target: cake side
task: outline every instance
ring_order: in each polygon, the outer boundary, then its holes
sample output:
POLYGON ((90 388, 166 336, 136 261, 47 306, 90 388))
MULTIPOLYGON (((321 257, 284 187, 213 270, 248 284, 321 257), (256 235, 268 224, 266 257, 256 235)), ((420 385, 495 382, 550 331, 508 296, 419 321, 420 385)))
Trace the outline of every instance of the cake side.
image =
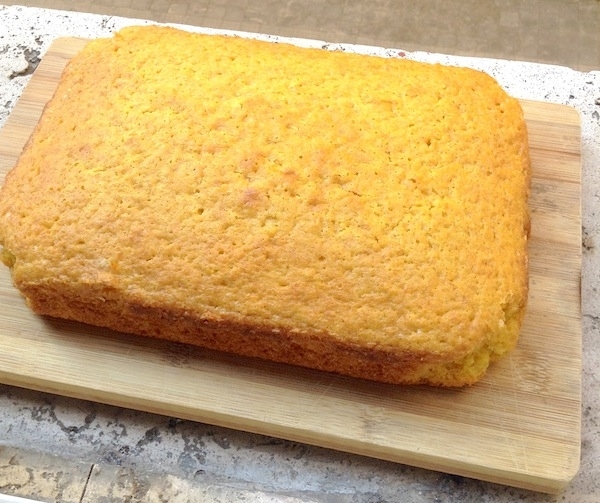
POLYGON ((457 385, 476 381, 492 359, 514 347, 527 297, 527 201, 529 173, 526 130, 518 102, 507 96, 491 78, 479 72, 224 37, 194 35, 167 28, 126 28, 113 39, 94 41, 70 63, 35 132, 0 194, 0 240, 15 283, 37 312, 210 347, 379 380, 457 385))
POLYGON ((59 282, 41 285, 29 285, 22 289, 30 307, 39 314, 78 321, 119 331, 162 339, 180 343, 192 344, 249 357, 253 357, 388 383, 410 385, 423 384, 447 387, 456 387, 474 384, 483 376, 491 363, 512 349, 516 343, 523 312, 507 320, 506 325, 493 341, 453 360, 446 354, 437 356, 426 347, 422 350, 400 351, 349 343, 345 340, 332 337, 330 333, 304 332, 288 327, 276 328, 271 324, 260 325, 235 322, 228 318, 210 319, 185 311, 166 310, 163 306, 149 306, 132 302, 125 302, 122 296, 100 285, 78 285, 73 292, 59 282))

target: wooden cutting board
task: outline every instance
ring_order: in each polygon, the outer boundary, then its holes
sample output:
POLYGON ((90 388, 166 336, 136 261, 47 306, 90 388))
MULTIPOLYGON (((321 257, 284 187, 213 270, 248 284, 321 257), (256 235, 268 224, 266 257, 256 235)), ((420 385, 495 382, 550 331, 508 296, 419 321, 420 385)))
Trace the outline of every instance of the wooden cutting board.
MULTIPOLYGON (((511 356, 493 366, 483 381, 468 389, 450 390, 384 385, 276 364, 235 357, 191 347, 133 337, 75 323, 41 318, 32 314, 12 285, 8 269, 0 266, 0 382, 284 438, 416 466, 554 494, 562 490, 577 473, 580 456, 581 360, 580 288, 581 239, 580 134, 578 113, 567 106, 523 101, 530 136, 533 171, 531 206, 530 285, 529 307, 518 347, 511 356)), ((86 43, 83 39, 58 39, 50 48, 0 134, 0 183, 15 161, 55 88, 65 63, 86 43)))

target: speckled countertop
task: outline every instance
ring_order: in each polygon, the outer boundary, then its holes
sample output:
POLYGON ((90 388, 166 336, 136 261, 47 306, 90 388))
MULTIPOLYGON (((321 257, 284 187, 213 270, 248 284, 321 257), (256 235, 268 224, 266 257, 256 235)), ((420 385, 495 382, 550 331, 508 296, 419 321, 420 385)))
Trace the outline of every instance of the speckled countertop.
MULTIPOLYGON (((583 265, 582 272, 583 373, 582 452, 580 473, 562 495, 550 496, 356 456, 254 434, 0 385, 0 493, 51 501, 76 502, 107 501, 225 501, 349 502, 518 501, 536 502, 549 501, 595 502, 600 499, 600 400, 597 392, 600 379, 600 261, 598 251, 600 232, 600 72, 581 73, 562 67, 517 62, 456 57, 425 53, 407 53, 406 57, 475 67, 491 74, 515 97, 570 105, 580 111, 582 130, 583 265)), ((127 24, 141 24, 139 20, 29 8, 0 6, 0 128, 5 122, 35 67, 54 38, 63 36, 94 37, 105 36, 127 24)))

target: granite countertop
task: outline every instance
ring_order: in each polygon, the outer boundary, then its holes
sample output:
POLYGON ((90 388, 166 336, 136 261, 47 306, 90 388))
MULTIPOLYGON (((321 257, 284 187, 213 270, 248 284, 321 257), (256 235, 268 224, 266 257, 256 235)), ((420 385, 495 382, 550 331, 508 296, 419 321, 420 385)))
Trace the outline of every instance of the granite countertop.
MULTIPOLYGON (((459 57, 427 53, 406 53, 404 57, 473 67, 491 73, 514 97, 570 105, 579 111, 581 120, 583 227, 581 288, 583 341, 582 448, 580 472, 561 496, 552 496, 332 451, 299 443, 8 386, 0 384, 0 492, 45 501, 81 502, 94 501, 274 501, 303 502, 405 501, 409 502, 456 501, 529 501, 597 501, 600 490, 600 402, 597 391, 600 378, 600 261, 598 252, 600 220, 600 72, 583 73, 562 67, 520 62, 459 57)), ((147 23, 139 20, 30 8, 0 6, 0 123, 2 127, 41 58, 55 37, 72 36, 91 38, 108 35, 125 25, 147 23)))

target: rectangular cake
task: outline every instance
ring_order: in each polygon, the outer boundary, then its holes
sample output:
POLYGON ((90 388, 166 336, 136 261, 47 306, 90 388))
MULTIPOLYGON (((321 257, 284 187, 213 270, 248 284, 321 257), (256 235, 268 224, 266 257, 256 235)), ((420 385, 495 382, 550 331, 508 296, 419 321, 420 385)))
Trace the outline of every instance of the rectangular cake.
POLYGON ((0 192, 0 238, 2 260, 11 270, 14 283, 35 313, 178 342, 389 383, 461 386, 476 383, 494 360, 508 353, 516 345, 527 302, 530 164, 526 126, 519 103, 486 74, 469 69, 293 46, 230 36, 195 34, 169 27, 127 27, 110 38, 93 40, 68 63, 53 97, 0 192))

